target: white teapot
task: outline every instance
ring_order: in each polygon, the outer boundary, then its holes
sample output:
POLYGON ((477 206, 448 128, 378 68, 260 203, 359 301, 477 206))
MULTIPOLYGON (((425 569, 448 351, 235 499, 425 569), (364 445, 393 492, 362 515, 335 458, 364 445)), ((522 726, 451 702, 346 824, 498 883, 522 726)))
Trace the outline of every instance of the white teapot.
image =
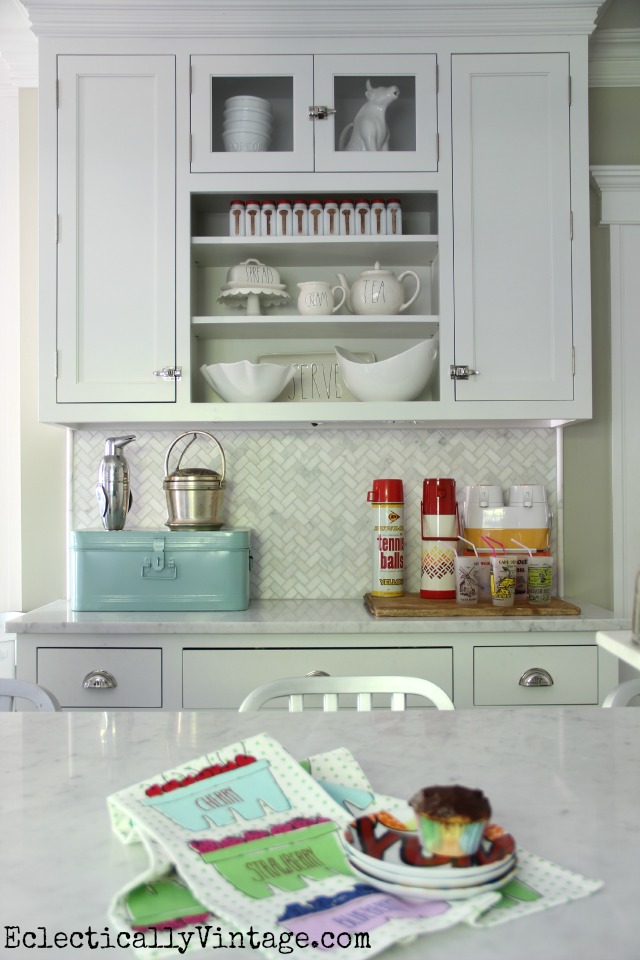
POLYGON ((341 273, 336 274, 340 283, 348 294, 345 304, 349 312, 360 315, 374 315, 397 314, 405 311, 415 302, 421 292, 421 280, 413 270, 406 270, 397 277, 388 269, 381 268, 380 263, 376 262, 373 269, 364 271, 349 289, 345 276, 341 273), (412 296, 405 303, 402 282, 407 275, 413 277, 416 283, 416 288, 412 296))

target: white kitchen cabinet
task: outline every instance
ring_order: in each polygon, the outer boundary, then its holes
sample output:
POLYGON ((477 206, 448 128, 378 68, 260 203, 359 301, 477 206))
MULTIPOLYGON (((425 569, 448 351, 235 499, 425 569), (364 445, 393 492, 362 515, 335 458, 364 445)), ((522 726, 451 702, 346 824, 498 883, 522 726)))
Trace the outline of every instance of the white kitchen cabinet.
POLYGON ((162 651, 160 647, 135 648, 131 646, 105 647, 96 644, 70 647, 59 643, 54 646, 40 646, 36 652, 36 682, 50 690, 54 690, 62 707, 67 709, 162 708, 162 651))
POLYGON ((437 171, 438 157, 436 56, 431 54, 371 55, 353 53, 346 55, 324 55, 191 56, 191 172, 339 171, 437 171), (272 137, 268 150, 226 152, 222 137, 225 101, 236 96, 257 96, 271 103, 272 137), (388 149, 374 152, 341 149, 341 136, 366 101, 367 84, 376 89, 398 86, 399 96, 391 101, 384 114, 390 135, 388 149))
POLYGON ((469 378, 456 380, 456 401, 462 405, 479 401, 508 401, 531 404, 551 400, 573 400, 572 229, 570 150, 570 85, 568 53, 492 54, 452 56, 452 128, 455 334, 455 365, 469 368, 469 378))
POLYGON ((161 708, 167 710, 222 708, 236 709, 250 690, 272 679, 321 671, 335 675, 407 674, 429 678, 446 690, 457 708, 512 705, 599 704, 618 681, 618 660, 595 644, 596 631, 618 628, 622 621, 597 608, 582 608, 585 616, 529 620, 483 619, 427 621, 370 617, 363 604, 356 600, 321 601, 257 601, 246 611, 224 614, 191 613, 183 623, 179 614, 70 614, 62 601, 24 615, 10 626, 17 636, 17 677, 49 686, 66 708, 161 708), (117 688, 82 687, 86 675, 102 670, 107 670, 117 679, 117 688))
POLYGON ((474 651, 474 702, 475 706, 555 704, 598 704, 598 648, 591 644, 583 646, 526 646, 514 648, 502 646, 476 647, 474 651))
POLYGON ((449 696, 453 697, 453 652, 451 647, 397 648, 382 650, 369 650, 365 657, 362 650, 345 646, 340 649, 331 648, 251 650, 239 651, 232 649, 183 649, 183 708, 190 709, 221 707, 236 708, 254 688, 276 679, 289 676, 305 676, 315 671, 322 671, 331 675, 385 675, 416 676, 431 680, 444 689, 449 696))
MULTIPOLYGON (((175 366, 175 59, 171 56, 91 56, 60 56, 58 60, 57 247, 57 317, 45 316, 45 323, 57 331, 56 354, 49 353, 50 335, 46 336, 42 359, 45 371, 56 369, 56 399, 57 403, 164 402, 175 400, 175 379, 156 376, 153 371, 175 366)), ((46 376, 47 390, 53 384, 46 376)))
POLYGON ((379 18, 368 24, 352 0, 344 23, 330 8, 303 0, 280 11, 210 4, 188 12, 177 6, 177 34, 157 24, 149 35, 122 8, 123 25, 117 34, 82 36, 84 27, 62 37, 34 10, 36 33, 41 30, 41 421, 84 426, 90 424, 266 425, 384 423, 433 426, 554 425, 591 416, 591 371, 587 111, 587 40, 596 10, 570 0, 572 31, 549 3, 533 0, 525 23, 518 3, 493 6, 480 0, 446 10, 434 0, 395 9, 392 37, 379 18), (414 401, 361 403, 335 393, 269 403, 224 403, 210 390, 199 371, 202 364, 287 355, 307 366, 334 362, 336 344, 386 360, 439 331, 437 376, 414 401), (404 233, 394 237, 249 238, 228 235, 231 199, 346 199, 401 198, 404 233), (300 318, 297 309, 297 282, 313 279, 332 280, 343 271, 350 283, 377 261, 397 274, 408 267, 422 278, 423 294, 405 315, 354 317, 343 308, 332 317, 300 318), (229 267, 251 256, 279 270, 291 299, 283 306, 266 307, 259 319, 217 301, 229 267), (271 149, 260 152, 226 152, 221 132, 227 98, 255 94, 272 103, 274 122, 271 149), (392 139, 388 151, 340 150, 340 135, 365 102, 366 81, 375 86, 399 86, 401 96, 385 111, 392 139), (326 118, 309 119, 309 108, 327 108, 326 118), (51 90, 57 79, 61 95, 58 108, 51 90))

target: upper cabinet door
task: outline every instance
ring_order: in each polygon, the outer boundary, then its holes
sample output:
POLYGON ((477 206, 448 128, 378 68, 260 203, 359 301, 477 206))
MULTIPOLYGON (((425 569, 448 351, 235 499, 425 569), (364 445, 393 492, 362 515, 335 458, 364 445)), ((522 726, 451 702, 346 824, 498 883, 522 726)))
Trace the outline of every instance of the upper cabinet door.
POLYGON ((438 165, 436 55, 263 56, 192 56, 191 61, 191 172, 352 171, 360 172, 435 171, 438 165))
POLYGON ((316 170, 369 172, 390 171, 436 171, 438 167, 437 85, 437 63, 435 55, 422 54, 418 55, 381 55, 319 56, 315 58, 314 104, 318 107, 330 107, 333 111, 327 118, 315 120, 316 170))
POLYGON ((251 56, 206 56, 191 57, 191 172, 242 172, 313 171, 313 124, 309 116, 309 108, 313 101, 313 56, 283 56, 273 55, 251 56))
POLYGON ((175 402, 175 381, 154 377, 154 370, 175 366, 175 61, 172 56, 95 56, 59 56, 58 61, 59 102, 58 121, 58 211, 59 215, 57 340, 58 358, 57 402, 175 402))
POLYGON ((573 400, 572 261, 571 241, 569 56, 565 53, 543 54, 453 55, 452 60, 452 120, 455 326, 455 363, 478 373, 456 383, 456 400, 503 400, 524 401, 573 400))

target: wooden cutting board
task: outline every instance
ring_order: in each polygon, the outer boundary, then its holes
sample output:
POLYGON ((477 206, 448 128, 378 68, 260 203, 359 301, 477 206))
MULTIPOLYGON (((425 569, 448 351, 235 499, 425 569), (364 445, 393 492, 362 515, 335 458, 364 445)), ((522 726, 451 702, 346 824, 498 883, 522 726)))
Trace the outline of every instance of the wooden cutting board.
POLYGON ((493 606, 490 600, 480 600, 477 605, 468 606, 456 604, 455 600, 424 599, 417 593, 406 594, 402 597, 392 598, 374 597, 368 593, 363 596, 365 604, 370 612, 377 617, 420 617, 424 618, 455 617, 469 619, 492 617, 509 617, 513 618, 540 617, 577 616, 582 610, 576 605, 559 598, 552 598, 550 606, 537 606, 529 604, 526 599, 516 597, 513 607, 503 607, 493 606))

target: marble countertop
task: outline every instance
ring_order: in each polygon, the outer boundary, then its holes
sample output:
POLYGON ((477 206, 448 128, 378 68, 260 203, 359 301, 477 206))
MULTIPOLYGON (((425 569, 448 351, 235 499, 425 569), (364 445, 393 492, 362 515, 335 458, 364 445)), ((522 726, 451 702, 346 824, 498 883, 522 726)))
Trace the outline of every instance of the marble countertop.
POLYGON ((499 633, 606 631, 627 629, 631 626, 628 618, 614 617, 611 612, 591 604, 573 600, 582 610, 579 616, 539 616, 527 618, 504 617, 464 618, 373 617, 368 611, 361 599, 335 599, 331 600, 253 600, 248 610, 233 612, 136 612, 108 613, 72 612, 65 601, 57 601, 24 614, 6 624, 6 631, 18 634, 81 634, 90 629, 93 634, 154 634, 158 635, 247 634, 358 634, 499 633))
MULTIPOLYGON (((299 758, 343 746, 353 753, 377 791, 405 798, 428 783, 457 782, 483 789, 492 802, 494 820, 509 829, 522 847, 591 879, 604 881, 604 887, 588 897, 482 930, 462 925, 393 948, 380 956, 394 960, 541 960, 566 960, 571 957, 605 960, 637 960, 640 935, 637 898, 640 837, 638 830, 640 711, 632 709, 538 708, 360 713, 290 714, 279 711, 239 714, 234 711, 166 712, 92 712, 4 714, 0 726, 0 807, 2 843, 0 954, 19 960, 31 960, 40 951, 21 946, 5 950, 7 930, 61 932, 105 930, 111 896, 138 877, 148 861, 140 844, 123 846, 110 829, 106 796, 248 736, 268 732, 299 758)), ((71 950, 49 949, 43 953, 83 960, 97 955, 85 946, 71 950)), ((132 960, 131 951, 114 948, 105 952, 115 960, 132 960)), ((216 949, 216 956, 237 959, 245 951, 216 949)), ((162 951, 167 960, 175 960, 175 953, 162 951)))

